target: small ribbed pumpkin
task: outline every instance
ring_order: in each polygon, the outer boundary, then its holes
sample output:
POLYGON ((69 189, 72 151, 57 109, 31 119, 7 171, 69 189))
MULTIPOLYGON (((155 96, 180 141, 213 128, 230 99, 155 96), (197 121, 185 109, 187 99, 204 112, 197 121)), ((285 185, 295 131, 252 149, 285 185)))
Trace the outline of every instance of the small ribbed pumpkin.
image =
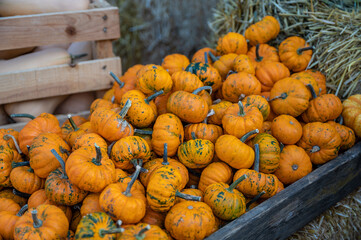
POLYGON ((171 54, 166 56, 163 60, 162 63, 162 67, 170 73, 171 77, 173 73, 181 71, 185 69, 190 63, 189 59, 184 55, 182 54, 174 53, 176 54, 171 54))
POLYGON ((221 182, 227 183, 229 184, 232 180, 233 173, 231 167, 229 167, 226 163, 222 162, 214 162, 210 164, 202 171, 199 182, 198 187, 202 192, 204 192, 206 188, 210 185, 214 183, 221 182))
POLYGON ((340 135, 342 141, 340 146, 340 150, 346 150, 352 147, 355 143, 355 135, 354 131, 350 128, 340 124, 342 122, 338 123, 337 123, 333 121, 328 121, 327 123, 333 126, 340 135))
POLYGON ((349 127, 354 130, 356 135, 361 138, 361 94, 356 94, 347 98, 343 103, 343 109, 342 116, 344 120, 345 125, 349 127))
POLYGON ((263 63, 270 62, 280 62, 280 61, 277 49, 267 44, 258 44, 255 46, 251 47, 247 53, 256 71, 263 63))
POLYGON ((170 75, 164 68, 160 68, 155 65, 151 65, 151 66, 146 67, 144 72, 140 76, 138 79, 137 85, 140 91, 147 95, 150 95, 160 91, 162 89, 164 93, 168 93, 172 88, 173 83, 170 75))
POLYGON ((302 135, 302 127, 298 120, 293 117, 289 115, 281 115, 273 119, 271 127, 272 134, 276 139, 282 143, 287 144, 296 144, 300 139, 302 135))
POLYGON ((245 34, 246 39, 249 40, 251 45, 253 46, 260 43, 265 43, 275 38, 276 38, 280 31, 280 25, 277 19, 272 16, 265 16, 262 20, 253 24, 246 29, 245 34))
POLYGON ((224 100, 227 100, 234 103, 237 102, 245 97, 249 95, 259 95, 261 92, 261 85, 257 78, 253 75, 245 72, 240 72, 238 73, 230 74, 225 81, 222 86, 222 94, 224 98, 224 100))
POLYGON ((241 54, 246 54, 247 50, 247 44, 246 40, 244 36, 238 33, 234 32, 228 32, 227 34, 222 37, 219 38, 216 49, 218 55, 224 55, 230 53, 234 53, 238 55, 241 54))

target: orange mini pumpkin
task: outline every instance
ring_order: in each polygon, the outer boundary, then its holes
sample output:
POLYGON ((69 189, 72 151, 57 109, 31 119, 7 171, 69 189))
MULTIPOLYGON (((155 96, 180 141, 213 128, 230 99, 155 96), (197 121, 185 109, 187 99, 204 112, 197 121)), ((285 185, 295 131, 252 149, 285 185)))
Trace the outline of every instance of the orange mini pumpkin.
MULTIPOLYGON (((217 90, 221 87, 222 83, 222 79, 217 69, 208 64, 208 62, 204 63, 198 62, 194 63, 189 64, 185 70, 186 71, 190 72, 198 76, 199 79, 203 82, 204 86, 211 86, 213 91, 217 90)), ((204 54, 207 55, 207 53, 204 54)))
POLYGON ((277 117, 272 121, 271 129, 272 133, 272 134, 276 139, 282 143, 287 144, 296 144, 300 139, 302 135, 302 127, 298 120, 293 117, 289 115, 281 115, 277 117))
POLYGON ((199 182, 198 187, 203 193, 207 187, 212 184, 215 183, 219 182, 230 183, 232 180, 233 173, 231 167, 230 167, 224 162, 214 162, 210 164, 202 171, 199 182))
POLYGON ((326 84, 326 78, 324 74, 319 71, 313 69, 309 69, 305 71, 305 72, 309 73, 316 81, 320 89, 320 94, 322 95, 327 93, 326 84))
POLYGON ((260 111, 262 114, 264 120, 266 120, 268 117, 270 113, 270 106, 267 100, 266 99, 259 95, 250 95, 241 100, 245 107, 252 106, 257 107, 260 111))
POLYGON ((255 67, 250 58, 250 57, 244 54, 240 54, 234 58, 233 65, 233 70, 235 70, 237 72, 244 72, 249 73, 254 75, 255 73, 255 67))
POLYGON ((163 60, 162 63, 162 67, 169 72, 170 76, 171 75, 176 72, 184 70, 190 63, 189 59, 184 55, 182 54, 174 53, 176 54, 171 54, 166 56, 163 60))
POLYGON ((356 94, 347 98, 343 103, 343 110, 342 115, 346 126, 347 126, 353 129, 358 137, 361 137, 361 94, 356 94))
POLYGON ((261 84, 261 88, 262 92, 269 91, 270 91, 275 83, 280 80, 284 78, 286 78, 290 76, 290 72, 288 68, 282 63, 278 62, 267 61, 259 65, 257 69, 255 74, 257 78, 260 82, 261 84))
MULTIPOLYGON (((317 82, 311 74, 305 71, 300 71, 302 72, 298 72, 291 75, 290 77, 301 81, 306 87, 309 85, 311 85, 313 88, 317 96, 321 95, 320 94, 320 87, 319 87, 317 82)), ((311 96, 313 94, 310 94, 310 98, 311 96)), ((310 93, 312 92, 309 89, 310 93)))
POLYGON ((230 53, 236 53, 237 55, 242 54, 246 54, 247 50, 247 44, 246 40, 244 36, 238 33, 233 32, 229 32, 224 36, 220 38, 219 38, 216 49, 218 55, 224 55, 230 53))
POLYGON ((193 92, 195 90, 200 87, 204 86, 203 82, 198 78, 198 76, 190 72, 186 71, 178 71, 172 75, 173 85, 172 92, 179 91, 193 92))
POLYGON ((227 108, 233 104, 229 101, 221 100, 220 99, 213 102, 213 105, 210 106, 210 110, 213 110, 215 114, 208 117, 208 122, 211 124, 221 125, 222 123, 222 119, 227 108))
POLYGON ((262 20, 248 27, 245 32, 245 38, 249 40, 251 45, 253 46, 260 43, 265 43, 275 38, 276 38, 280 31, 280 25, 277 19, 272 16, 265 16, 262 20))
POLYGON ((328 121, 327 123, 333 126, 340 135, 342 141, 341 144, 340 149, 342 150, 346 150, 352 147, 355 143, 355 135, 354 131, 350 128, 346 126, 340 124, 333 121, 328 121))
POLYGON ((163 68, 159 68, 155 65, 150 66, 152 67, 148 67, 145 71, 138 79, 137 85, 140 91, 147 95, 153 94, 163 89, 164 93, 168 93, 172 88, 173 83, 170 74, 163 68))
POLYGON ((219 57, 219 59, 216 59, 212 53, 210 51, 209 54, 213 59, 213 57, 215 58, 214 60, 213 67, 217 69, 223 80, 224 79, 225 79, 230 70, 234 70, 234 60, 240 55, 238 55, 234 53, 230 53, 219 57))
POLYGON ((193 63, 197 62, 206 63, 212 63, 212 60, 210 55, 209 54, 205 55, 206 52, 211 52, 214 56, 216 53, 217 52, 213 49, 206 47, 201 49, 200 49, 196 52, 193 54, 191 62, 193 63))
POLYGON ((258 44, 255 46, 251 47, 247 53, 247 54, 256 70, 264 63, 267 62, 280 62, 280 61, 277 49, 267 44, 258 44))
POLYGON ((235 103, 247 96, 250 95, 259 95, 261 92, 261 85, 257 78, 253 75, 245 72, 238 72, 240 73, 235 73, 228 76, 225 82, 223 83, 222 88, 222 94, 224 98, 224 100, 227 100, 235 103))

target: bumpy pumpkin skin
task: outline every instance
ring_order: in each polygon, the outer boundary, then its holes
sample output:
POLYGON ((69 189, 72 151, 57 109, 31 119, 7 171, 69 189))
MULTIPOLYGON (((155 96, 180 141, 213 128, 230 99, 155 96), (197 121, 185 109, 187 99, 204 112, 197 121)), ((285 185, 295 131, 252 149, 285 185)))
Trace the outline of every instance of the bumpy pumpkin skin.
POLYGON ((225 100, 227 100, 234 103, 239 101, 242 96, 244 97, 250 95, 259 95, 261 92, 261 85, 257 78, 253 75, 245 72, 238 72, 240 73, 235 73, 228 76, 225 82, 223 83, 222 88, 222 94, 225 100))
POLYGON ((0 204, 1 202, 0 208, 0 212, 3 211, 8 211, 15 214, 20 210, 20 206, 14 200, 6 198, 0 198, 0 204))
POLYGON ((75 233, 75 239, 85 239, 89 238, 94 239, 115 240, 115 234, 110 234, 100 235, 101 229, 105 230, 109 230, 116 229, 116 226, 112 219, 106 213, 102 212, 97 212, 86 215, 80 221, 75 233))
POLYGON ((262 130, 259 132, 264 133, 266 133, 272 135, 271 130, 271 128, 272 122, 268 121, 264 121, 266 122, 263 122, 262 130))
POLYGON ((232 170, 226 163, 222 162, 215 162, 210 164, 202 171, 198 187, 202 192, 205 192, 205 189, 210 185, 214 183, 220 182, 229 183, 232 181, 232 177, 233 175, 232 170))
POLYGON ((276 18, 272 16, 265 16, 262 20, 248 27, 245 32, 245 38, 249 40, 251 45, 253 46, 260 43, 266 43, 271 40, 277 37, 277 36, 280 31, 280 25, 276 18))
POLYGON ((258 47, 258 53, 259 57, 257 57, 257 46, 255 46, 251 47, 247 53, 256 71, 263 63, 268 62, 280 62, 277 49, 267 44, 259 44, 258 47))
POLYGON ((110 155, 110 157, 113 161, 116 167, 125 170, 130 169, 134 166, 130 161, 133 159, 142 159, 144 162, 149 160, 151 156, 151 152, 147 142, 143 138, 136 136, 128 136, 117 141, 113 146, 110 155))
POLYGON ((62 149, 70 151, 70 147, 59 135, 52 133, 44 133, 35 137, 29 151, 30 165, 34 170, 37 175, 42 178, 46 178, 49 174, 51 172, 60 167, 60 163, 58 161, 51 152, 50 150, 54 149, 58 152, 62 159, 67 159, 67 155, 62 149))
POLYGON ((202 139, 211 141, 214 144, 219 137, 223 134, 223 129, 219 126, 212 124, 200 123, 198 124, 191 124, 186 126, 184 130, 185 132, 185 140, 187 140, 187 141, 192 139, 191 133, 194 132, 195 135, 197 139, 202 139))
POLYGON ((169 212, 166 217, 165 222, 165 227, 175 239, 180 239, 199 240, 203 239, 208 236, 214 231, 215 219, 211 209, 207 204, 203 202, 198 202, 187 201, 176 204, 169 212))
POLYGON ((99 203, 99 199, 100 193, 91 193, 85 197, 82 204, 80 211, 82 216, 84 216, 91 213, 100 212, 101 210, 100 204, 99 203))
POLYGON ((247 44, 246 40, 244 36, 238 33, 233 32, 229 32, 224 36, 220 38, 219 38, 216 49, 217 53, 217 55, 223 55, 231 53, 234 53, 238 55, 241 54, 246 54, 247 52, 247 44))
MULTIPOLYGON (((313 76, 309 73, 305 71, 301 71, 303 72, 298 72, 291 75, 290 77, 295 79, 299 80, 307 87, 308 84, 312 85, 313 88, 317 96, 321 95, 320 94, 320 88, 317 82, 313 76)), ((310 89, 308 89, 310 92, 311 93, 310 89)), ((312 99, 312 96, 311 97, 312 99)))
POLYGON ((162 63, 162 67, 169 72, 170 76, 171 75, 176 72, 184 70, 190 63, 189 59, 184 55, 182 54, 174 53, 176 54, 171 54, 166 56, 163 60, 162 63))
POLYGON ((201 168, 205 167, 212 161, 214 154, 214 145, 211 141, 202 139, 193 139, 195 140, 190 140, 180 145, 178 149, 178 154, 177 154, 179 161, 189 168, 201 168))
POLYGON ((294 79, 290 78, 286 78, 276 82, 271 90, 270 94, 271 106, 272 109, 277 115, 286 114, 296 117, 302 114, 309 106, 309 102, 310 94, 308 90, 301 81, 294 79), (278 96, 279 98, 274 99, 278 96))
MULTIPOLYGON (((21 209, 20 211, 16 212, 14 212, 6 210, 2 211, 0 209, 0 236, 4 237, 4 239, 13 239, 14 231, 15 224, 20 217, 23 213, 23 210, 26 211, 27 209, 21 209)), ((24 207, 28 208, 25 206, 24 206, 24 207)))
POLYGON ((14 194, 12 190, 13 189, 7 188, 0 190, 0 198, 5 198, 14 200, 15 202, 21 206, 25 205, 27 203, 27 199, 14 194))
POLYGON ((189 123, 198 123, 203 121, 206 117, 208 113, 209 108, 207 103, 204 99, 199 96, 195 94, 182 91, 177 91, 172 93, 169 98, 167 104, 167 110, 172 113, 178 116, 182 120, 189 123), (183 106, 187 106, 186 108, 183 106))
POLYGON ((158 117, 159 116, 163 114, 168 113, 167 109, 167 105, 168 99, 172 92, 167 92, 169 93, 165 94, 159 96, 155 98, 154 102, 157 108, 158 117))
POLYGON ((221 56, 220 57, 218 60, 213 63, 213 67, 216 68, 221 76, 222 79, 225 79, 229 71, 233 70, 234 65, 234 61, 235 59, 238 55, 234 53, 229 53, 231 54, 228 54, 221 56))
POLYGON ((172 92, 179 91, 193 92, 195 90, 200 87, 204 86, 203 82, 198 78, 198 76, 190 72, 186 71, 180 71, 178 72, 177 72, 172 75, 173 85, 172 92))
POLYGON ((273 173, 279 167, 280 161, 280 147, 278 141, 272 135, 265 133, 261 133, 256 135, 256 137, 252 139, 252 145, 259 144, 260 155, 259 160, 259 171, 265 173, 273 173))
POLYGON ((260 111, 262 114, 264 121, 267 119, 270 113, 270 106, 267 100, 261 96, 259 95, 252 95, 245 97, 242 101, 242 102, 245 107, 252 106, 257 107, 260 111))
POLYGON ((299 72, 305 70, 308 64, 311 59, 313 51, 309 50, 303 51, 299 53, 298 50, 304 48, 309 47, 309 46, 304 39, 297 36, 291 36, 293 37, 289 37, 282 42, 279 47, 279 55, 282 63, 284 63, 288 68, 294 72, 299 72))
POLYGON ((184 131, 182 123, 180 119, 174 114, 169 113, 167 114, 162 114, 157 118, 153 127, 152 141, 152 148, 154 152, 158 155, 162 155, 164 151, 164 143, 168 143, 168 156, 174 156, 176 153, 180 144, 183 143, 184 131))
POLYGON ((225 162, 232 167, 236 169, 246 168, 250 168, 253 164, 255 155, 253 149, 241 141, 237 137, 230 135, 222 135, 217 141, 215 145, 215 151, 219 159, 225 162))
POLYGON ((308 174, 312 171, 312 164, 310 159, 306 152, 301 148, 295 145, 288 145, 284 147, 282 152, 280 156, 280 163, 279 167, 274 174, 277 176, 280 181, 284 184, 290 184, 300 179, 308 174))
POLYGON ((152 65, 154 66, 148 68, 138 79, 137 85, 140 91, 147 95, 150 95, 161 90, 165 91, 164 92, 164 93, 168 93, 172 88, 172 84, 173 84, 170 74, 163 68, 159 68, 155 65, 152 65))
POLYGON ((37 214, 38 219, 42 221, 43 225, 38 228, 34 228, 33 223, 31 212, 34 209, 30 209, 15 223, 14 239, 18 240, 29 239, 35 240, 60 239, 65 239, 67 235, 69 227, 69 222, 62 210, 55 206, 51 205, 41 205, 36 208, 37 214))
POLYGON ((18 162, 22 161, 22 159, 21 155, 17 153, 17 151, 7 147, 6 145, 0 145, 0 187, 11 187, 12 185, 10 180, 10 176, 12 169, 12 162, 18 162))
POLYGON ((361 94, 356 94, 351 96, 343 102, 343 110, 342 114, 344 121, 345 125, 349 127, 355 131, 355 134, 359 137, 361 137, 361 94))
POLYGON ((199 62, 204 63, 209 62, 207 63, 212 63, 212 58, 211 60, 210 54, 207 54, 207 62, 205 59, 205 52, 209 52, 209 51, 214 55, 216 55, 216 51, 213 49, 207 47, 200 49, 192 56, 192 58, 191 63, 199 62))
POLYGON ((341 101, 338 97, 333 94, 324 94, 310 101, 310 105, 308 109, 302 114, 302 118, 306 123, 311 122, 325 122, 327 121, 336 119, 342 112, 342 105, 341 101))
POLYGON ((121 235, 121 239, 134 239, 151 240, 155 239, 160 240, 168 240, 169 238, 166 232, 164 231, 159 227, 155 225, 150 225, 150 229, 146 231, 141 235, 138 234, 141 230, 146 228, 148 224, 144 223, 139 223, 136 225, 132 225, 128 227, 126 227, 124 232, 121 235))
POLYGON ((73 147, 75 140, 76 139, 81 136, 88 133, 92 133, 94 132, 92 128, 91 129, 91 124, 90 122, 86 122, 77 127, 77 130, 72 131, 74 132, 69 133, 65 139, 65 140, 71 148, 72 147, 73 147))
POLYGON ((297 144, 298 146, 303 148, 310 157, 313 164, 323 164, 333 159, 338 156, 338 152, 341 144, 341 138, 339 134, 333 126, 327 123, 314 122, 306 124, 303 128, 303 134, 300 140, 297 144))
POLYGON ((211 86, 213 91, 217 90, 221 87, 222 83, 222 79, 220 74, 219 74, 218 70, 207 63, 203 63, 197 62, 196 63, 192 63, 188 65, 185 71, 188 71, 192 73, 197 75, 199 79, 203 82, 204 86, 211 86))
POLYGON ((28 166, 20 166, 22 167, 17 167, 12 170, 10 174, 10 180, 14 188, 19 191, 24 193, 31 194, 40 189, 44 187, 45 179, 43 179, 37 176, 32 169, 28 166))
POLYGON ((28 155, 28 152, 27 145, 31 146, 33 139, 37 136, 42 133, 54 133, 60 136, 62 136, 61 131, 58 120, 54 115, 47 113, 42 113, 36 118, 27 123, 24 127, 19 133, 19 146, 21 150, 24 154, 28 155))
POLYGON ((296 144, 300 139, 302 135, 302 127, 300 123, 293 117, 289 115, 281 115, 277 117, 272 121, 271 129, 272 133, 272 134, 276 139, 282 143, 287 144, 296 144))
POLYGON ((341 143, 340 150, 346 150, 352 147, 355 143, 355 135, 354 131, 350 128, 342 125, 333 121, 328 121, 327 123, 333 126, 340 135, 342 141, 341 143))
POLYGON ((6 146, 12 149, 12 150, 16 150, 16 148, 14 142, 12 138, 4 138, 4 135, 13 135, 17 142, 19 142, 18 140, 19 132, 14 130, 15 129, 8 128, 6 129, 0 129, 0 145, 6 146))
POLYGON ((324 74, 323 74, 319 71, 312 69, 307 69, 309 70, 305 70, 305 72, 309 73, 316 81, 320 89, 320 95, 326 94, 327 93, 326 84, 326 78, 324 74))
POLYGON ((211 116, 208 117, 208 123, 212 124, 221 125, 222 123, 222 119, 224 115, 224 114, 228 107, 232 105, 232 103, 228 101, 222 100, 222 101, 216 104, 214 104, 210 106, 210 110, 214 110, 215 114, 211 116))
POLYGON ((289 70, 283 63, 270 61, 266 61, 259 64, 255 73, 255 75, 260 82, 261 84, 261 92, 270 91, 275 83, 280 80, 284 78, 290 77, 290 72, 289 70))
POLYGON ((87 133, 76 138, 72 147, 72 151, 74 151, 82 147, 87 147, 94 146, 95 143, 101 148, 105 150, 107 150, 108 145, 107 144, 105 140, 99 135, 95 133, 87 133))
MULTIPOLYGON (((120 106, 116 103, 114 103, 110 101, 102 99, 98 98, 100 99, 95 99, 92 103, 90 107, 90 114, 91 114, 97 109, 103 108, 106 109, 112 109, 117 108, 120 106)), ((120 98, 118 102, 121 100, 120 98)), ((130 90, 129 88, 128 90, 130 90)))
POLYGON ((219 183, 215 183, 207 187, 204 194, 204 202, 208 204, 212 209, 215 216, 223 220, 227 220, 228 221, 233 220, 245 213, 246 209, 246 200, 243 194, 236 189, 228 190, 229 185, 221 182, 219 183))
MULTIPOLYGON (((255 75, 255 68, 251 60, 248 56, 244 54, 237 55, 235 59, 234 57, 233 65, 233 69, 237 72, 244 72, 255 75)), ((228 75, 228 72, 227 73, 228 75)))

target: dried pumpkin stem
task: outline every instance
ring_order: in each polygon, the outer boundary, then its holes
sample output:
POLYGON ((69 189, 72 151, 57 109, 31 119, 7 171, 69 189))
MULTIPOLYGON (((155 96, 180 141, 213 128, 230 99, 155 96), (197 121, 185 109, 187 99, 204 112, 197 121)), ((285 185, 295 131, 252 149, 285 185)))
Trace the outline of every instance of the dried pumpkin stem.
POLYGON ((226 78, 228 78, 228 76, 232 74, 237 73, 236 71, 230 70, 227 74, 226 78))
POLYGON ((177 190, 175 196, 178 197, 179 197, 186 200, 196 201, 200 201, 201 199, 201 197, 200 196, 196 196, 188 194, 187 194, 180 192, 177 190))
POLYGON ((165 93, 163 92, 165 91, 161 90, 148 97, 144 100, 148 105, 150 102, 151 101, 157 97, 165 93))
POLYGON ((259 131, 260 130, 257 129, 253 130, 247 133, 239 139, 243 142, 247 141, 247 140, 251 135, 259 133, 259 131))
POLYGON ((284 145, 281 141, 280 143, 280 153, 282 153, 284 146, 284 145))
POLYGON ((123 88, 125 84, 125 83, 120 80, 113 72, 108 73, 111 75, 111 76, 119 86, 121 88, 123 88))
POLYGON ((28 204, 25 204, 18 212, 16 215, 16 216, 20 216, 19 217, 23 215, 28 209, 28 204))
POLYGON ((120 233, 124 232, 124 228, 114 228, 112 229, 100 229, 99 231, 99 235, 100 237, 104 238, 106 234, 111 234, 120 233))
POLYGON ((79 129, 73 120, 71 114, 68 114, 67 117, 74 131, 80 130, 79 129))
POLYGON ((112 96, 111 100, 111 104, 112 102, 114 105, 115 100, 115 96, 112 96))
POLYGON ((66 156, 70 156, 70 152, 66 149, 61 146, 59 148, 61 153, 64 153, 68 155, 66 156))
POLYGON ((192 185, 188 188, 193 189, 197 189, 197 186, 196 185, 192 185))
POLYGON ((134 129, 134 133, 136 133, 146 135, 152 135, 153 131, 154 130, 148 130, 138 129, 134 129))
POLYGON ((191 93, 196 95, 200 92, 204 90, 208 90, 210 95, 211 93, 212 95, 212 87, 210 86, 205 86, 198 88, 191 93))
POLYGON ((319 146, 315 145, 315 147, 314 145, 310 151, 311 153, 315 153, 320 151, 321 149, 319 146))
POLYGON ((132 187, 134 183, 138 177, 141 170, 141 166, 137 165, 136 167, 136 171, 134 173, 130 182, 129 182, 125 191, 123 194, 128 197, 132 195, 131 194, 130 192, 132 187))
POLYGON ((51 153, 53 154, 60 164, 62 168, 63 172, 62 171, 61 179, 68 179, 68 177, 66 173, 65 167, 65 163, 61 156, 57 153, 55 149, 51 149, 51 153))
POLYGON ((191 132, 191 136, 193 140, 196 140, 197 138, 194 132, 191 132))
POLYGON ((10 117, 13 118, 29 118, 33 120, 34 118, 35 120, 35 116, 32 116, 34 115, 23 113, 25 114, 11 114, 10 117))
POLYGON ((14 168, 24 166, 29 166, 30 165, 29 161, 25 161, 23 162, 12 162, 11 164, 12 168, 14 168))
POLYGON ((92 161, 95 165, 99 166, 103 164, 101 164, 102 155, 100 147, 95 143, 94 146, 95 144, 96 156, 96 157, 92 159, 92 161))
POLYGON ((211 51, 208 51, 208 53, 212 61, 215 62, 218 60, 219 60, 220 57, 216 57, 211 51))
POLYGON ((277 99, 286 99, 287 98, 287 94, 285 93, 283 93, 279 96, 277 96, 269 100, 269 102, 273 101, 277 99))
POLYGON ((341 125, 343 125, 344 119, 342 115, 341 115, 336 119, 338 119, 338 123, 341 125))
POLYGON ((35 209, 31 211, 31 213, 33 221, 33 227, 36 228, 40 228, 43 224, 43 223, 39 218, 38 220, 37 213, 38 213, 36 209, 35 209))
POLYGON ((162 165, 169 165, 168 158, 167 154, 168 155, 167 143, 164 143, 163 159, 162 165))
POLYGON ((128 99, 125 104, 123 108, 121 110, 119 114, 121 118, 124 118, 131 106, 131 100, 128 99))
POLYGON ((230 192, 233 192, 233 189, 236 188, 237 185, 248 177, 246 176, 248 175, 244 174, 231 184, 226 190, 230 192))
POLYGON ((117 141, 114 141, 108 146, 107 151, 108 156, 112 155, 111 154, 112 149, 114 145, 117 141))
POLYGON ((17 190, 14 188, 13 190, 13 194, 24 198, 30 198, 31 195, 26 193, 21 192, 17 190))
POLYGON ((300 55, 301 55, 303 51, 312 50, 314 50, 314 47, 310 46, 309 47, 301 48, 297 49, 297 54, 300 55))
POLYGON ((256 54, 256 60, 257 62, 261 62, 263 59, 264 58, 259 55, 259 44, 257 44, 256 47, 256 52, 255 50, 256 54))
POLYGON ((212 104, 217 104, 221 102, 223 100, 219 99, 215 99, 217 100, 214 100, 212 104))
MULTIPOLYGON (((141 159, 132 159, 131 162, 132 163, 134 167, 139 166, 141 167, 141 172, 146 173, 148 173, 148 169, 146 169, 142 167, 143 163, 143 160, 141 159)), ((134 173, 130 176, 132 177, 134 174, 134 173)))
POLYGON ((265 194, 265 191, 262 191, 262 192, 258 194, 251 200, 246 204, 246 211, 248 211, 250 206, 255 202, 263 195, 265 194))
POLYGON ((208 53, 206 52, 204 52, 205 64, 208 64, 208 53))
POLYGON ((260 153, 259 148, 259 144, 255 144, 254 149, 255 147, 255 155, 254 170, 257 172, 259 172, 259 159, 260 153))
POLYGON ((294 164, 293 163, 292 168, 295 172, 298 168, 298 165, 294 164))
POLYGON ((21 150, 15 137, 14 136, 10 134, 7 134, 3 136, 4 141, 5 140, 8 140, 10 137, 13 141, 16 149, 19 154, 23 154, 21 150))
POLYGON ((209 117, 214 115, 215 113, 216 112, 212 109, 211 109, 204 120, 203 123, 207 124, 208 120, 209 117))
POLYGON ((144 233, 152 228, 151 227, 148 223, 148 225, 139 231, 135 236, 136 239, 139 240, 143 240, 145 238, 145 234, 144 233))
POLYGON ((317 98, 317 95, 312 85, 310 84, 305 85, 309 88, 313 99, 317 98))
POLYGON ((244 112, 244 107, 242 102, 240 101, 238 101, 239 111, 238 116, 242 116, 242 117, 246 115, 244 112))
POLYGON ((120 228, 123 223, 122 220, 118 219, 116 222, 117 229, 118 228, 120 228))

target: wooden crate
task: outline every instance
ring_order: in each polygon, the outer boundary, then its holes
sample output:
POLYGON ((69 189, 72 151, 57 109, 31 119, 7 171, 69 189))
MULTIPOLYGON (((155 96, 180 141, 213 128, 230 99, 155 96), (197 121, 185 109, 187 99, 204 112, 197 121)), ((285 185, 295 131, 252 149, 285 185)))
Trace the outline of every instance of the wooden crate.
POLYGON ((94 50, 95 60, 85 61, 79 63, 72 67, 67 64, 0 74, 0 104, 3 104, 48 97, 98 90, 109 89, 112 84, 112 78, 108 75, 111 70, 117 75, 121 75, 121 63, 119 57, 115 57, 112 51, 112 40, 120 38, 120 33, 118 8, 111 6, 103 0, 98 0, 92 5, 93 9, 78 11, 60 12, 30 15, 7 17, 0 18, 0 50, 4 50, 45 45, 76 42, 83 41, 95 41, 93 46, 94 50))

